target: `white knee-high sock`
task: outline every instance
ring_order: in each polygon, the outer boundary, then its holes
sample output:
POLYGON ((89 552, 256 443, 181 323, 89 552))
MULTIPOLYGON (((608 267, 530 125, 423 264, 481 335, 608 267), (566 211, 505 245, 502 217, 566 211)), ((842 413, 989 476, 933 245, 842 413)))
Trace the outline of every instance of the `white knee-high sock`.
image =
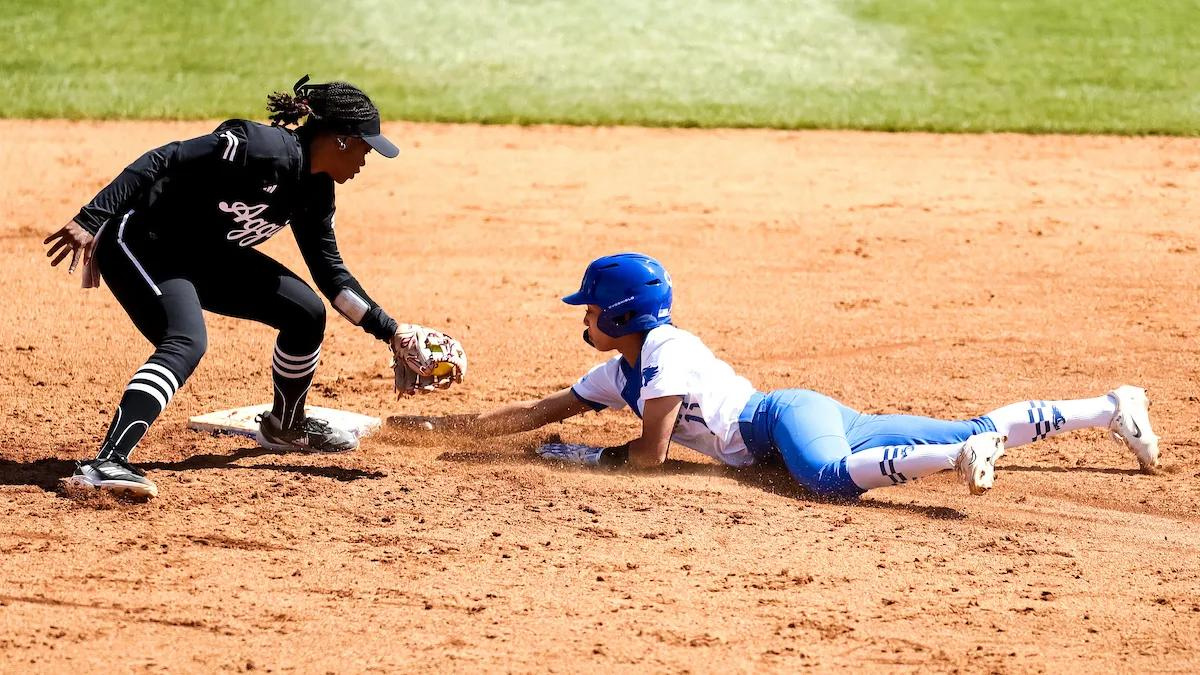
POLYGON ((904 483, 911 480, 954 468, 964 443, 944 445, 910 445, 884 446, 860 450, 846 457, 846 467, 851 479, 856 485, 865 490, 904 483))
POLYGON ((1011 404, 986 414, 996 427, 996 431, 1007 436, 1006 448, 1016 447, 1073 430, 1096 427, 1107 427, 1116 413, 1117 403, 1113 397, 1107 395, 1093 398, 1057 401, 1034 400, 1011 404))

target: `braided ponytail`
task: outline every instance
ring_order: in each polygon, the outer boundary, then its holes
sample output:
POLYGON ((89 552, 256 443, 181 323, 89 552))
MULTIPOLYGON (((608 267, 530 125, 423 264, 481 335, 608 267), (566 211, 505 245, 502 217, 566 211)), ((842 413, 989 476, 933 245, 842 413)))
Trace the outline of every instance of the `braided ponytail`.
POLYGON ((379 112, 366 94, 353 85, 343 82, 334 82, 322 84, 308 84, 310 76, 306 75, 294 84, 292 95, 278 91, 268 95, 267 110, 271 113, 270 118, 274 126, 285 126, 298 124, 300 120, 306 118, 304 126, 337 126, 356 123, 378 118, 379 112))
POLYGON ((271 113, 269 117, 273 126, 287 126, 297 124, 300 119, 312 114, 312 110, 308 105, 308 101, 283 92, 275 92, 268 95, 267 110, 271 113))

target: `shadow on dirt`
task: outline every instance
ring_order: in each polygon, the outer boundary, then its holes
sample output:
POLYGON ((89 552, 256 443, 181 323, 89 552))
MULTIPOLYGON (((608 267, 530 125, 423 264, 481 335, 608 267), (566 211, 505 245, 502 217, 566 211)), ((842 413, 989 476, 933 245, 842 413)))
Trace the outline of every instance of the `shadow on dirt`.
POLYGON ((446 452, 441 453, 437 456, 437 460, 468 464, 475 463, 492 465, 497 464, 507 464, 511 465, 535 463, 546 463, 531 452, 526 454, 485 450, 462 450, 464 451, 446 452))
MULTIPOLYGON (((763 466, 742 468, 724 467, 712 467, 723 471, 716 475, 724 475, 732 477, 742 484, 758 488, 766 492, 806 502, 843 505, 861 508, 871 508, 902 511, 938 520, 960 520, 966 518, 966 514, 952 507, 897 503, 886 501, 848 499, 818 495, 813 493, 798 483, 784 466, 767 465, 763 466)), ((681 466, 677 473, 707 473, 681 466)), ((694 467, 711 467, 708 465, 680 462, 679 465, 690 465, 694 467)))
POLYGON ((1003 465, 997 468, 998 472, 1006 472, 1010 471, 1021 472, 1079 473, 1094 473, 1116 475, 1126 475, 1133 476, 1143 474, 1140 469, 1124 469, 1108 467, 1091 467, 1087 466, 1071 467, 1047 466, 1015 466, 1003 465))
POLYGON ((35 486, 50 492, 56 492, 60 479, 71 475, 74 471, 75 461, 56 459, 43 459, 30 462, 16 462, 5 459, 0 459, 0 485, 25 486, 23 485, 35 486))
MULTIPOLYGON (((809 503, 831 504, 902 511, 940 520, 958 520, 966 518, 966 514, 954 508, 869 500, 850 500, 820 496, 812 493, 798 483, 783 466, 759 466, 742 468, 672 459, 668 459, 658 473, 731 478, 742 484, 788 498, 809 503)), ((571 472, 592 472, 596 469, 542 460, 530 449, 525 452, 500 452, 492 450, 472 450, 440 453, 439 461, 501 465, 511 465, 535 463, 571 472)), ((628 471, 632 477, 638 475, 628 471)))
MULTIPOLYGON (((378 479, 387 476, 382 472, 332 466, 317 466, 297 464, 273 464, 269 463, 235 464, 240 460, 271 455, 293 455, 297 454, 256 447, 239 448, 230 454, 200 454, 175 462, 153 462, 137 463, 138 467, 148 471, 176 471, 221 469, 262 470, 288 472, 349 482, 362 479, 378 479)), ((30 462, 17 462, 0 458, 0 485, 24 485, 35 486, 49 492, 58 492, 61 480, 71 475, 75 468, 75 460, 43 459, 30 462)))

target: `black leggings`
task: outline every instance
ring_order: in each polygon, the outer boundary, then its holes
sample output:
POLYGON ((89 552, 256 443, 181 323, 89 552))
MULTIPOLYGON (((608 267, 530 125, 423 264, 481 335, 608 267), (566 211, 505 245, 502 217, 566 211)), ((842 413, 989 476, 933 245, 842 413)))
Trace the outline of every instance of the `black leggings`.
POLYGON ((128 216, 109 222, 98 236, 96 255, 101 275, 138 329, 156 347, 154 352, 129 380, 97 455, 97 460, 129 461, 131 452, 199 363, 208 346, 203 310, 264 323, 279 330, 272 360, 273 403, 271 413, 286 429, 305 422, 304 403, 318 363, 326 316, 323 302, 303 280, 263 253, 233 245, 190 247, 156 238, 153 233, 128 223, 128 216))
POLYGON ((119 218, 109 223, 101 234, 96 253, 102 277, 137 328, 157 349, 150 360, 168 368, 177 378, 176 389, 190 376, 207 349, 207 336, 202 310, 263 323, 279 330, 277 346, 287 354, 306 355, 318 350, 324 335, 326 315, 324 303, 306 283, 278 262, 255 250, 231 244, 219 247, 189 248, 178 243, 164 244, 148 232, 126 229, 124 220, 119 218))

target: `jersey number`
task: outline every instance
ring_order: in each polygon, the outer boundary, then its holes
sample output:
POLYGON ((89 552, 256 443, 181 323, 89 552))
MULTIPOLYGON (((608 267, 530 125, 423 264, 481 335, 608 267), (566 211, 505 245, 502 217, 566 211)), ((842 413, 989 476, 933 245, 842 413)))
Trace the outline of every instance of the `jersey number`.
POLYGON ((705 419, 696 414, 688 414, 693 411, 698 411, 700 407, 698 403, 688 403, 685 401, 682 405, 676 421, 676 427, 682 423, 687 422, 695 422, 700 424, 711 434, 711 430, 707 425, 705 419))

